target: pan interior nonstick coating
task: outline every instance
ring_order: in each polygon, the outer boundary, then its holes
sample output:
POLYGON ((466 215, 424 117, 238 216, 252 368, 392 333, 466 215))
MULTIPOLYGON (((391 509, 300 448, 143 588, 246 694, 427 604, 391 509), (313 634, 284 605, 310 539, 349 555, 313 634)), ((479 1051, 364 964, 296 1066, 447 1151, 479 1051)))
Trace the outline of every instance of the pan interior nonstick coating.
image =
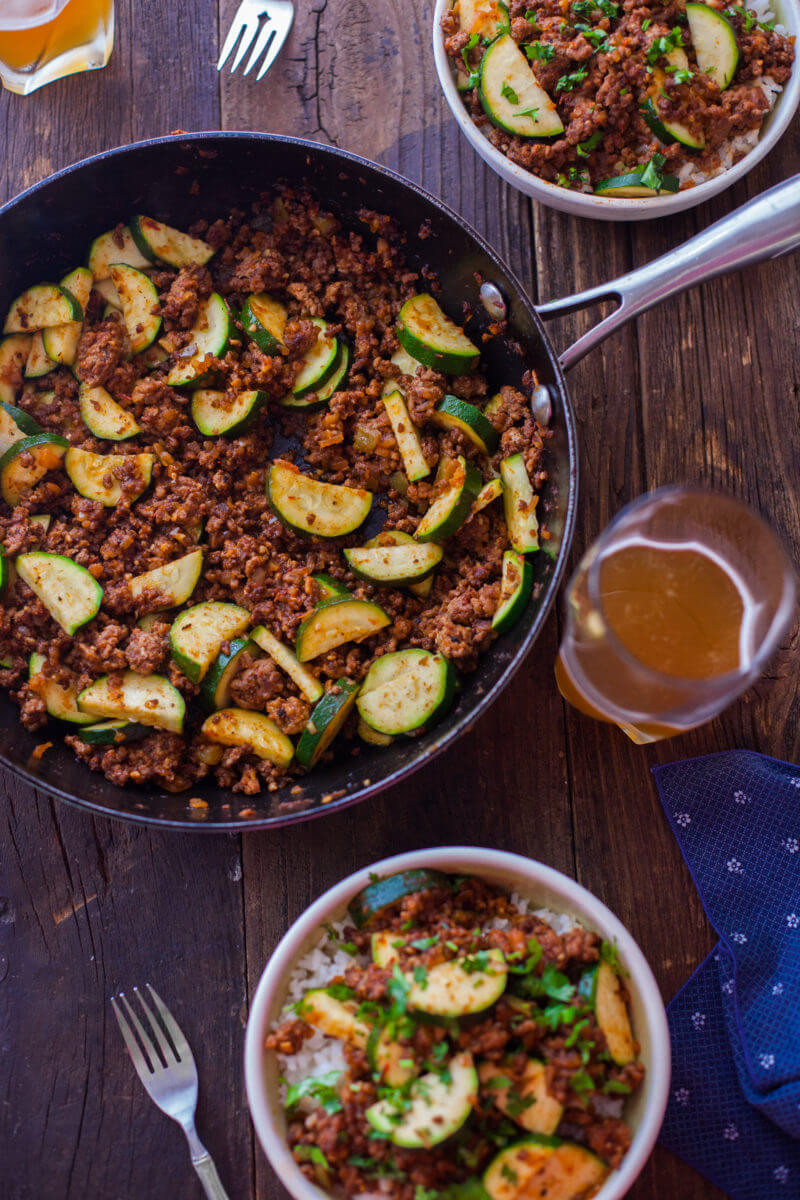
POLYGON ((429 267, 439 278, 445 302, 455 316, 464 302, 469 306, 468 333, 480 337, 490 322, 479 300, 480 283, 488 278, 500 287, 509 304, 508 337, 482 343, 485 368, 494 391, 505 383, 520 386, 525 369, 533 368, 552 393, 554 437, 548 463, 551 480, 541 502, 553 534, 552 553, 533 556, 538 598, 515 628, 496 642, 465 682, 457 703, 443 722, 420 738, 399 740, 387 749, 363 747, 355 759, 341 746, 341 758, 299 780, 292 779, 278 792, 242 798, 207 782, 177 796, 152 788, 118 787, 76 761, 62 741, 63 728, 58 725, 29 734, 20 725, 17 705, 0 689, 0 762, 61 799, 110 815, 176 827, 225 830, 284 824, 336 809, 395 783, 454 739, 480 715, 512 675, 537 636, 555 592, 572 535, 577 479, 574 421, 559 368, 530 301, 490 249, 446 209, 391 173, 326 147, 266 135, 204 134, 154 140, 100 155, 49 179, 0 209, 0 306, 4 312, 13 298, 33 282, 57 279, 85 260, 90 239, 139 211, 186 229, 198 217, 218 218, 234 208, 244 209, 277 181, 309 185, 346 227, 366 231, 357 214, 362 207, 392 216, 407 235, 406 259, 413 268, 429 267), (54 744, 39 759, 35 748, 48 740, 54 744), (207 807, 189 807, 189 797, 207 801, 207 807), (299 782, 302 795, 290 794, 299 782))

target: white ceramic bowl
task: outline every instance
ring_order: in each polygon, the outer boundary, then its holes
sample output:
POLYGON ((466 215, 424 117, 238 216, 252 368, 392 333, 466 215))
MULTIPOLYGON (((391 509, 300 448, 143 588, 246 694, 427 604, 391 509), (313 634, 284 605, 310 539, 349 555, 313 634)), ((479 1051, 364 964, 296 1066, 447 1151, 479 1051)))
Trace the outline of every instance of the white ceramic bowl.
POLYGON ((289 929, 270 958, 255 993, 246 1032, 245 1073, 248 1100, 258 1139, 282 1183, 296 1200, 328 1200, 328 1194, 307 1180, 292 1157, 285 1138, 286 1125, 280 1100, 276 1056, 263 1050, 267 1033, 283 1007, 294 962, 319 938, 322 923, 343 918, 349 901, 369 883, 371 873, 386 875, 425 866, 455 873, 473 874, 534 899, 541 906, 570 914, 617 945, 629 978, 626 982, 631 996, 633 1025, 647 1074, 642 1088, 629 1104, 625 1113, 635 1136, 620 1169, 612 1173, 597 1195, 596 1200, 619 1200, 629 1190, 651 1152, 659 1133, 667 1101, 670 1077, 670 1044, 665 1011, 656 981, 639 947, 624 926, 597 898, 568 877, 529 858, 494 850, 469 847, 450 847, 409 853, 385 859, 353 874, 322 895, 289 929))
MULTIPOLYGON (((454 71, 445 52, 441 24, 442 16, 452 6, 452 0, 436 0, 433 24, 433 52, 439 81, 449 106, 462 132, 480 157, 507 182, 534 199, 559 210, 575 215, 610 221, 641 220, 669 215, 695 206, 720 193, 746 174, 770 152, 788 127, 800 103, 800 49, 796 50, 792 73, 763 125, 760 138, 754 149, 734 166, 718 176, 692 188, 651 198, 630 199, 606 197, 572 191, 548 182, 513 162, 493 146, 473 122, 456 87, 454 71)), ((771 7, 789 35, 800 36, 800 0, 771 0, 771 7)))

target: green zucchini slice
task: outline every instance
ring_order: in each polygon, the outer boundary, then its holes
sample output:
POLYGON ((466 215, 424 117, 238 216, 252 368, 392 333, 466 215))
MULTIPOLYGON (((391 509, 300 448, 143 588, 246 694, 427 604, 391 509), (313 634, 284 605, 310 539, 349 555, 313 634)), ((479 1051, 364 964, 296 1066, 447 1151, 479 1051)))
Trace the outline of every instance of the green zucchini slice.
POLYGON ((225 355, 233 329, 231 314, 226 302, 218 293, 213 293, 201 306, 196 323, 191 332, 191 339, 185 350, 180 352, 177 363, 172 368, 167 377, 167 383, 171 386, 199 385, 205 382, 210 373, 205 366, 206 356, 212 356, 218 360, 225 355))
POLYGON ((619 1065, 625 1065, 635 1061, 636 1053, 628 1009, 620 989, 620 980, 611 966, 602 960, 598 965, 585 972, 579 984, 579 994, 587 1000, 595 1012, 597 1023, 605 1036, 612 1059, 619 1065))
MULTIPOLYGON (((111 279, 107 278, 99 281, 95 280, 93 287, 95 291, 99 293, 105 302, 105 308, 114 310, 121 313, 122 307, 119 295, 111 279)), ((104 316, 109 315, 104 310, 104 316)), ((144 263, 141 265, 145 266, 148 264, 144 263)), ((137 264, 126 264, 135 266, 137 264)))
POLYGON ((351 570, 357 577, 377 584, 390 585, 402 585, 420 581, 432 573, 443 557, 443 549, 434 543, 416 543, 410 538, 410 544, 384 545, 346 549, 343 553, 351 570))
POLYGON ((79 409, 82 420, 93 435, 101 439, 112 441, 124 441, 141 433, 141 428, 132 414, 118 404, 104 387, 81 382, 79 394, 79 409))
POLYGON ((492 628, 499 634, 505 633, 514 626, 524 613, 531 595, 533 584, 533 568, 529 560, 515 550, 504 551, 500 595, 498 605, 492 621, 492 628))
MULTIPOLYGON (((411 546, 418 544, 412 536, 400 530, 384 530, 364 544, 366 548, 411 546)), ((417 582, 411 581, 406 585, 413 594, 425 597, 429 595, 433 584, 433 571, 417 582)), ((435 543, 423 543, 431 546, 435 543)))
POLYGON ((511 134, 522 137, 553 137, 563 132, 564 126, 553 100, 539 84, 524 54, 511 35, 507 33, 497 38, 484 53, 480 66, 479 95, 485 113, 494 125, 511 134))
POLYGON ((519 453, 502 460, 500 467, 503 492, 505 519, 511 545, 519 554, 525 554, 539 549, 537 507, 539 498, 533 491, 524 461, 523 455, 519 453))
POLYGON ((735 75, 739 60, 739 50, 734 27, 723 13, 704 3, 686 3, 686 15, 699 68, 723 91, 729 86, 735 75))
POLYGON ((458 0, 458 11, 460 28, 470 34, 476 33, 482 38, 490 41, 497 37, 501 23, 501 15, 499 7, 495 0, 458 0))
POLYGON ((41 378, 55 368, 56 364, 49 359, 44 349, 43 330, 38 330, 33 334, 24 372, 26 378, 41 378))
MULTIPOLYGON (((414 378, 420 365, 420 361, 413 356, 401 345, 398 350, 391 356, 390 362, 399 368, 403 375, 414 378)), ((396 379, 388 379, 383 387, 384 395, 398 389, 404 394, 403 388, 396 379)))
POLYGON ((273 660, 292 680, 305 699, 311 703, 315 703, 323 696, 324 688, 320 682, 297 658, 293 651, 282 643, 264 626, 259 626, 250 633, 251 640, 273 660))
POLYGON ((564 1107, 547 1089, 547 1075, 545 1063, 531 1058, 526 1065, 520 1080, 513 1087, 503 1064, 484 1062, 478 1068, 479 1079, 482 1089, 487 1091, 496 1107, 529 1132, 549 1136, 555 1133, 562 1119, 564 1107))
POLYGON ((329 401, 331 397, 340 387, 346 376, 349 369, 351 356, 349 347, 344 343, 340 342, 336 361, 333 371, 328 379, 319 389, 305 393, 301 398, 291 394, 280 401, 283 407, 315 411, 324 407, 329 401))
POLYGON ((30 334, 14 334, 3 338, 0 342, 0 401, 13 405, 22 382, 25 369, 29 356, 33 340, 30 334))
POLYGON ((63 286, 54 284, 40 284, 32 287, 23 293, 14 300, 8 312, 3 329, 3 333, 32 333, 38 330, 75 321, 81 321, 83 317, 83 310, 77 299, 63 286))
POLYGON ((41 529, 45 535, 48 531, 52 520, 52 514, 38 514, 30 517, 30 523, 42 528, 41 529))
POLYGON ((179 691, 164 676, 156 674, 143 675, 132 671, 101 676, 78 695, 78 707, 82 711, 96 717, 134 721, 145 726, 160 728, 178 734, 182 733, 185 714, 185 702, 179 691))
POLYGON ((200 432, 206 436, 239 435, 254 424, 267 399, 266 393, 260 390, 250 390, 239 393, 231 397, 226 392, 200 388, 193 393, 191 408, 192 419, 200 432))
POLYGON ((680 187, 680 181, 676 176, 666 175, 662 176, 660 189, 655 189, 642 183, 643 172, 634 172, 599 181, 595 187, 595 194, 623 198, 645 198, 659 195, 663 193, 676 193, 680 187))
POLYGON ((88 256, 88 266, 92 273, 95 283, 109 279, 111 264, 127 265, 137 269, 145 268, 151 265, 150 260, 144 256, 133 240, 130 229, 127 225, 122 225, 101 235, 91 243, 88 256))
POLYGON ((452 375, 466 374, 477 366, 480 358, 480 352, 459 326, 447 317, 435 299, 430 294, 418 294, 406 301, 400 310, 397 328, 397 336, 404 349, 413 357, 424 365, 452 375))
POLYGON ((49 471, 60 469, 69 444, 63 437, 47 432, 43 432, 16 441, 5 450, 0 460, 0 490, 5 501, 12 507, 19 503, 27 492, 34 487, 49 471))
MULTIPOLYGON (((0 402, 0 454, 4 454, 10 447, 32 435, 23 431, 17 419, 21 411, 10 405, 0 402)), ((41 428, 37 426, 38 433, 42 432, 41 428)))
POLYGON ((297 762, 308 769, 313 767, 328 748, 345 723, 355 703, 359 690, 359 685, 345 678, 341 678, 334 684, 334 689, 325 693, 315 706, 297 744, 297 762))
POLYGON ((191 595, 201 575, 203 560, 203 549, 196 549, 170 563, 157 567, 131 579, 129 586, 131 596, 151 613, 177 607, 185 602, 191 595))
POLYGON ((207 709, 214 710, 226 708, 231 704, 231 682, 243 664, 243 657, 246 651, 250 653, 257 652, 256 648, 246 636, 229 640, 227 651, 221 648, 202 681, 201 694, 207 709))
POLYGON ((420 868, 410 870, 374 880, 351 900, 348 906, 348 911, 356 927, 361 929, 374 917, 382 914, 397 901, 421 891, 436 887, 449 887, 450 877, 443 872, 420 868))
POLYGON ((74 687, 66 687, 45 675, 43 669, 46 660, 42 654, 32 653, 29 660, 29 687, 45 704, 48 714, 54 718, 78 725, 84 725, 92 723, 92 718, 81 712, 77 706, 78 689, 74 687))
POLYGON ((63 630, 70 636, 94 617, 100 608, 103 593, 101 585, 86 569, 65 556, 39 551, 35 551, 17 556, 15 567, 20 578, 31 588, 63 630))
POLYGON ((429 475, 431 469, 425 458, 416 428, 410 417, 404 397, 400 390, 396 389, 384 394, 382 399, 395 436, 406 473, 410 482, 415 482, 429 475))
POLYGON ((357 731, 359 737, 368 744, 374 746, 385 747, 393 743, 394 738, 374 730, 359 716, 357 731))
POLYGON ((450 707, 455 693, 455 673, 451 664, 441 655, 423 649, 413 648, 385 654, 375 660, 365 677, 357 703, 360 715, 374 730, 391 736, 411 733, 440 719, 450 707))
POLYGON ((64 458, 64 467, 73 485, 82 496, 108 507, 114 507, 120 504, 124 496, 129 503, 139 497, 150 485, 155 457, 152 453, 142 453, 134 455, 104 455, 69 447, 64 458))
POLYGON ((318 589, 321 602, 336 598, 340 598, 352 595, 345 586, 332 576, 325 572, 314 572, 311 577, 318 589))
POLYGON ((339 343, 336 337, 329 333, 329 323, 320 318, 312 318, 312 322, 320 332, 316 340, 304 357, 301 369, 292 386, 292 392, 295 397, 302 397, 308 393, 319 389, 329 378, 336 368, 339 351, 339 343))
POLYGON ((476 468, 467 462, 462 455, 454 459, 443 459, 439 469, 440 473, 446 476, 448 484, 446 489, 431 505, 421 520, 414 535, 417 541, 431 541, 441 543, 458 531, 469 515, 473 504, 482 486, 482 478, 476 468))
MULTIPOLYGON (((150 728, 138 722, 120 719, 103 722, 86 725, 79 733, 79 738, 87 744, 100 746, 115 745, 142 740, 150 734, 150 728)), ((91 717, 81 714, 81 721, 92 721, 91 717)))
POLYGON ((141 254, 151 263, 161 262, 177 268, 206 264, 215 254, 215 249, 205 241, 190 236, 170 226, 143 215, 136 215, 130 221, 129 225, 132 238, 141 254))
POLYGON ((0 418, 4 414, 10 417, 17 429, 25 436, 34 436, 45 432, 34 418, 24 410, 8 402, 0 400, 0 418))
POLYGON ((317 607, 303 622, 298 631, 295 648, 298 660, 302 663, 309 661, 349 641, 360 641, 371 636, 390 623, 390 618, 379 605, 369 601, 346 597, 329 601, 317 607))
POLYGON ((394 1088, 402 1087, 420 1073, 411 1056, 410 1048, 397 1041, 393 1034, 392 1025, 381 1026, 376 1024, 370 1031, 366 1047, 367 1059, 372 1070, 386 1086, 394 1088))
POLYGON ((269 467, 267 478, 267 497, 271 508, 281 521, 296 532, 306 533, 325 538, 339 537, 354 531, 363 523, 372 508, 373 496, 368 491, 322 482, 304 474, 291 463, 278 460, 269 467))
POLYGON ((507 981, 507 969, 504 957, 500 949, 487 950, 487 962, 484 968, 476 969, 473 962, 458 960, 443 962, 427 969, 424 977, 418 978, 416 972, 410 980, 408 1003, 414 1010, 437 1016, 458 1018, 482 1011, 492 1006, 504 992, 507 981))
POLYGON ((161 329, 158 294, 155 286, 148 276, 138 269, 122 264, 115 264, 110 267, 110 277, 118 295, 125 325, 129 336, 131 354, 138 354, 152 344, 161 329))
MULTIPOLYGON (((75 363, 79 343, 83 329, 83 320, 66 323, 42 330, 42 347, 49 360, 56 364, 71 366, 75 363)), ((92 273, 87 267, 81 267, 68 274, 61 282, 61 286, 70 292, 79 303, 83 312, 87 306, 92 288, 92 273)))
POLYGON ((339 1000, 325 988, 315 988, 306 992, 301 1000, 298 1013, 304 1021, 318 1029, 325 1034, 362 1049, 366 1049, 370 1035, 370 1027, 357 1017, 358 1004, 353 1000, 339 1000))
POLYGON ((483 454, 492 455, 496 451, 499 441, 499 435, 490 422, 477 407, 452 395, 447 395, 431 417, 432 422, 447 430, 455 430, 461 433, 483 454))
POLYGON ((444 1141, 460 1129, 471 1114, 477 1098, 478 1084, 477 1075, 471 1054, 462 1051, 447 1062, 447 1071, 427 1073, 411 1083, 407 1095, 400 1104, 391 1098, 380 1100, 367 1109, 365 1115, 371 1127, 398 1146, 410 1149, 428 1148, 444 1141))
POLYGON ((169 638, 172 658, 183 673, 194 682, 200 682, 217 656, 223 643, 241 635, 249 624, 251 614, 245 609, 229 602, 207 601, 193 606, 179 615, 171 626, 169 638))
MULTIPOLYGON (((666 145, 671 144, 676 141, 690 149, 701 150, 705 142, 696 138, 685 125, 662 116, 658 113, 652 98, 648 98, 644 103, 640 111, 645 122, 658 139, 666 145)), ((667 183, 662 183, 661 191, 670 191, 675 190, 667 183)), ((596 187, 609 191, 603 185, 610 181, 601 181, 596 187)), ((667 181, 678 178, 674 176, 664 176, 667 181)), ((647 186, 635 183, 627 186, 647 186)), ((648 189, 652 193, 654 189, 648 189)), ((628 177, 624 176, 616 179, 628 177)))
POLYGON ((266 293, 250 294, 241 313, 241 321, 248 336, 267 354, 272 355, 279 354, 284 348, 283 340, 287 318, 287 310, 283 304, 266 293))
POLYGON ((533 1135, 500 1151, 490 1163, 483 1176, 483 1185, 491 1200, 578 1200, 582 1197, 594 1195, 608 1174, 606 1164, 584 1146, 552 1137, 533 1135))
POLYGON ((472 513, 475 514, 503 495, 503 487, 501 477, 495 477, 487 482, 481 489, 472 507, 472 513))
POLYGON ((263 713, 235 708, 218 710, 205 720, 201 728, 201 733, 208 741, 224 746, 245 747, 258 757, 272 762, 280 768, 287 768, 294 757, 294 748, 290 740, 271 719, 263 713))

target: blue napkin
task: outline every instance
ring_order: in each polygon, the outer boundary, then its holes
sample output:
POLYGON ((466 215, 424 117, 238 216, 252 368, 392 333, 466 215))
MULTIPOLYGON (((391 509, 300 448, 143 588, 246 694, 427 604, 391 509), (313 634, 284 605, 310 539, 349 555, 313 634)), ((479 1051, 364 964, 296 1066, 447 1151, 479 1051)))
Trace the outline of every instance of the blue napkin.
POLYGON ((743 749, 670 764, 653 769, 661 800, 720 943, 668 1006, 673 1058, 671 1095, 660 1141, 737 1200, 800 1200, 800 768, 743 749))

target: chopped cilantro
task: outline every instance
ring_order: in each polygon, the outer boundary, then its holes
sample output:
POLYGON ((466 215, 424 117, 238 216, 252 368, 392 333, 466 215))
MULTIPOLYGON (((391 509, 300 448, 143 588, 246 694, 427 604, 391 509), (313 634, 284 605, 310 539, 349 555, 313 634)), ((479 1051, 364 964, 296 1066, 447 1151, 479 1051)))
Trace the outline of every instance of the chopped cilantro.
POLYGON ((415 939, 410 944, 413 949, 420 951, 426 950, 437 944, 438 939, 434 936, 415 939))
POLYGON ((539 109, 538 107, 532 107, 527 109, 521 110, 515 115, 520 116, 528 116, 535 123, 537 120, 539 109))
POLYGON ((693 72, 685 68, 680 68, 674 65, 668 65, 666 71, 671 74, 674 80, 678 84, 685 84, 690 82, 693 77, 693 72))
POLYGON ((452 951, 452 952, 457 953, 459 948, 455 942, 450 941, 445 942, 445 947, 452 951))
POLYGON ((602 130, 596 130, 589 138, 582 142, 579 142, 576 147, 577 154, 581 157, 587 157, 592 150, 595 149, 602 140, 603 134, 602 130))
POLYGON ((537 14, 536 10, 532 9, 527 9, 524 15, 524 19, 531 23, 536 24, 537 18, 537 14))
POLYGON ((326 1169, 330 1168, 326 1157, 319 1147, 311 1145, 304 1144, 293 1147, 293 1155, 295 1159, 302 1162, 307 1161, 314 1163, 326 1169))
POLYGON ((401 931, 405 932, 413 928, 414 924, 413 919, 409 918, 402 923, 401 927, 401 931))
POLYGON ((463 970, 467 973, 485 972, 490 963, 489 951, 481 950, 474 954, 474 956, 463 958, 461 965, 463 970))
MULTIPOLYGON (((464 65, 467 72, 471 74, 471 66, 469 60, 469 53, 479 44, 479 33, 473 32, 461 52, 464 65)), ((371 875, 371 882, 374 882, 371 875)))
POLYGON ((515 1119, 519 1117, 528 1108, 535 1102, 535 1096, 524 1097, 512 1087, 507 1094, 505 1101, 505 1107, 509 1116, 515 1119))
POLYGON ((519 105, 519 97, 515 90, 506 82, 504 81, 501 88, 501 95, 510 101, 513 105, 519 105))
POLYGON ((645 18, 641 23, 641 30, 644 32, 649 28, 652 23, 652 18, 645 18))
POLYGON ((437 1200, 439 1194, 437 1190, 433 1189, 428 1189, 419 1184, 415 1186, 414 1200, 437 1200))
POLYGON ((641 176, 641 184, 660 192, 663 180, 663 175, 662 173, 666 160, 664 156, 660 154, 654 154, 644 169, 641 176))
POLYGON ((341 950, 353 957, 357 956, 359 952, 357 946, 351 941, 341 943, 341 950))
POLYGON ((600 28, 593 27, 583 22, 578 22, 575 27, 593 47, 596 50, 603 48, 608 35, 606 31, 600 28))
POLYGON ((426 967, 423 965, 419 964, 414 966, 413 971, 413 977, 415 982, 419 985, 421 990, 425 990, 428 985, 428 973, 426 967))
POLYGON ((395 963, 392 975, 387 984, 387 992, 391 1001, 390 1018, 402 1015, 406 1012, 409 989, 409 983, 395 963))
POLYGON ((660 57, 667 54, 672 50, 682 45, 682 30, 677 26, 672 29, 668 35, 659 37, 654 40, 647 52, 646 57, 649 64, 655 64, 660 57))
POLYGON ((607 940, 602 940, 600 948, 600 957, 604 961, 618 974, 623 974, 624 972, 619 954, 619 950, 615 941, 611 942, 607 940))
POLYGON ((570 1033, 565 1040, 564 1044, 565 1048, 570 1048, 576 1044, 582 1032, 589 1024, 589 1019, 587 1018, 575 1022, 570 1033))
POLYGON ((341 1071, 334 1070, 322 1075, 308 1078, 290 1086, 287 1090, 285 1106, 290 1113, 296 1108, 302 1098, 307 1097, 316 1101, 329 1115, 340 1111, 343 1107, 337 1091, 336 1086, 341 1077, 341 1071))
POLYGON ((552 60, 555 54, 555 46, 551 43, 539 41, 528 43, 524 48, 527 56, 531 61, 541 61, 546 62, 552 60))
POLYGON ((503 1163, 501 1167, 501 1175, 510 1182, 515 1185, 518 1183, 518 1175, 509 1167, 507 1163, 503 1163))
POLYGON ((431 1057, 436 1063, 440 1063, 448 1054, 448 1044, 446 1040, 443 1040, 436 1043, 432 1049, 431 1053, 431 1057))
POLYGON ((579 1011, 577 1007, 573 1005, 566 1005, 559 1003, 546 1006, 543 1010, 541 1016, 543 1022, 551 1031, 555 1031, 560 1025, 571 1025, 577 1016, 579 1011))
POLYGON ((350 987, 344 984, 338 983, 334 983, 325 988, 326 994, 339 1001, 347 1001, 355 998, 355 991, 350 987))
POLYGON ((557 81, 555 87, 556 92, 563 91, 570 91, 577 87, 587 78, 588 72, 588 68, 582 68, 573 72, 561 76, 557 81))
POLYGON ((496 1076, 493 1076, 487 1080, 485 1086, 491 1090, 499 1090, 513 1086, 512 1085, 512 1080, 507 1076, 500 1075, 496 1076))
POLYGON ((603 1083, 602 1090, 604 1094, 612 1094, 629 1095, 631 1091, 630 1087, 622 1081, 611 1079, 603 1083))
POLYGON ((593 1091, 595 1087, 595 1082, 591 1076, 585 1069, 581 1068, 573 1074, 570 1080, 570 1086, 575 1093, 581 1093, 593 1091))

